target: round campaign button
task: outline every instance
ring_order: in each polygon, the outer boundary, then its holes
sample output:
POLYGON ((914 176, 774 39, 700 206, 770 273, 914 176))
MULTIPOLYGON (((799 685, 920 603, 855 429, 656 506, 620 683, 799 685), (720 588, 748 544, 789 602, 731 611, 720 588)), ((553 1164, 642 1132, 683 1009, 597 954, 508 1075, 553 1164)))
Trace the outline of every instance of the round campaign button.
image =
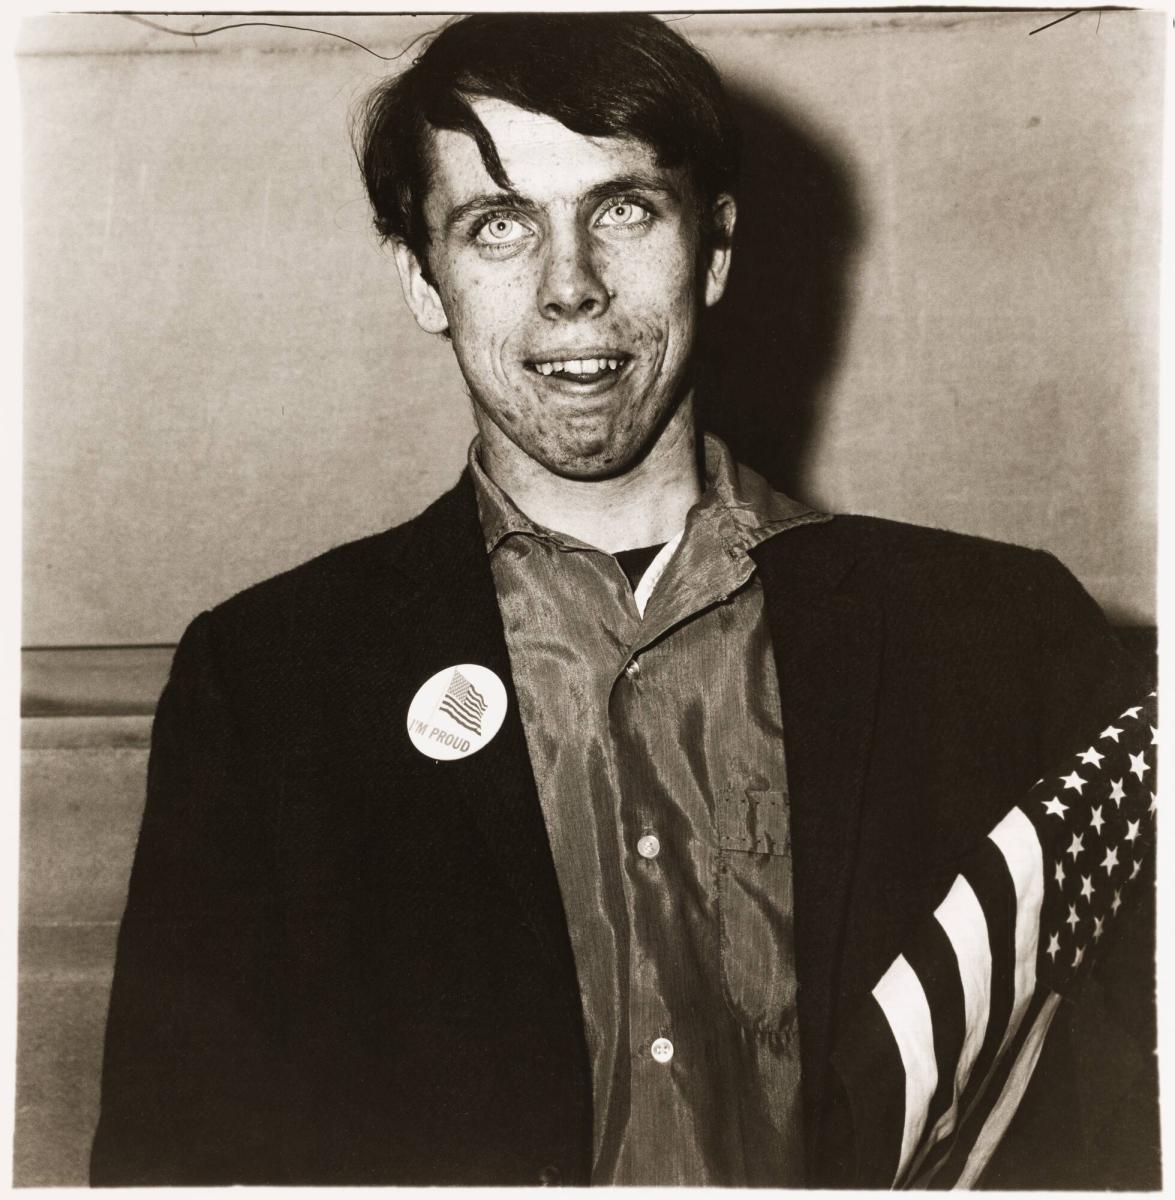
POLYGON ((505 717, 507 702, 505 687, 495 672, 483 666, 467 663, 448 667, 436 673, 419 688, 408 709, 407 731, 415 747, 426 756, 436 760, 453 760, 467 757, 484 747, 497 733, 505 717))

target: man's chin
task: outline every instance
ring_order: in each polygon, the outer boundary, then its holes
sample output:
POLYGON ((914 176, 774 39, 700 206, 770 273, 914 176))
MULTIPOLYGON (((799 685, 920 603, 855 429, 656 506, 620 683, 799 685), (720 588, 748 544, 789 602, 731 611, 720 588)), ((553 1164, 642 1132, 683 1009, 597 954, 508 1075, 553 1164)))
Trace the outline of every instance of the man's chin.
POLYGON ((617 447, 603 441, 585 444, 549 457, 537 459, 550 473, 570 481, 587 482, 598 482, 614 478, 627 472, 640 458, 639 448, 617 447))

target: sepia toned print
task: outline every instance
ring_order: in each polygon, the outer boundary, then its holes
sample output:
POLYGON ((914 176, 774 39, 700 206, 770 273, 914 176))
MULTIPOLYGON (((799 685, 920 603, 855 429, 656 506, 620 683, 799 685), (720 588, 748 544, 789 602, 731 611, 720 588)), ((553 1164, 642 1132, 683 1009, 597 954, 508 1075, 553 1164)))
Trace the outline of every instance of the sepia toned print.
POLYGON ((1037 13, 314 18, 287 30, 241 18, 40 17, 25 23, 19 61, 29 123, 27 494, 21 982, 16 1179, 27 1184, 393 1183, 1158 1186, 1149 853, 1154 821, 1153 578, 1158 46, 1154 13, 1083 13, 1047 29, 1037 13), (1071 1130, 1062 1153, 1042 1154, 1042 1129, 1071 1130), (1073 96, 1123 73, 1093 109, 1073 96))

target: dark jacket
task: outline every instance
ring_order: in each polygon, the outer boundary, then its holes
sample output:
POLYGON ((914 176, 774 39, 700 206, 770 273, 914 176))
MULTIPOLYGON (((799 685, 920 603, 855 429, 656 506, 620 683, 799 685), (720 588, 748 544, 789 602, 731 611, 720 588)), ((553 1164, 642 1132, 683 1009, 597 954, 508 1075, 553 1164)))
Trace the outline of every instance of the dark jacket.
MULTIPOLYGON (((107 1033, 101 1116, 91 1159, 93 1184, 586 1183, 591 1163, 591 1083, 574 965, 469 479, 402 527, 340 547, 198 616, 181 641, 155 722, 145 811, 119 944, 107 1033), (482 751, 459 761, 433 763, 409 743, 404 718, 418 686, 441 668, 463 662, 484 664, 503 678, 510 701, 503 729, 482 751)), ((1103 713, 1136 701, 1140 675, 1087 595, 1055 560, 1040 552, 872 519, 841 517, 770 540, 755 550, 777 660, 792 810, 796 950, 807 1152, 812 1183, 851 1179, 851 1144, 827 1065, 834 1035, 951 881, 955 864, 1053 761, 1103 713)), ((1034 1105, 1052 1122, 1071 1097, 1034 1085, 1018 1121, 1031 1130, 1034 1105)), ((1078 1154, 1079 1118, 1069 1114, 1063 1156, 1078 1154)))

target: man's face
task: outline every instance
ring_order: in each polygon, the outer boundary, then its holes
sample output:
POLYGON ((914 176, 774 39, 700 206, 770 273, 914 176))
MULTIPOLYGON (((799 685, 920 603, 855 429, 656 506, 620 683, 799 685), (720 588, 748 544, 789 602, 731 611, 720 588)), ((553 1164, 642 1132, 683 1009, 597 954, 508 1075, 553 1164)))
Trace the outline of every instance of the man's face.
MULTIPOLYGON (((459 132, 435 131, 432 149, 434 176, 424 209, 430 235, 431 286, 405 246, 396 249, 409 303, 422 326, 435 333, 447 327, 475 407, 477 424, 496 455, 523 456, 558 475, 583 480, 622 473, 647 450, 683 397, 701 306, 718 301, 725 283, 729 254, 723 247, 702 255, 697 204, 684 170, 660 168, 647 144, 629 139, 583 137, 553 119, 496 100, 480 99, 471 105, 493 140, 513 190, 505 194, 488 176, 473 139, 459 132)), ((733 223, 733 202, 723 197, 719 217, 733 223)))

